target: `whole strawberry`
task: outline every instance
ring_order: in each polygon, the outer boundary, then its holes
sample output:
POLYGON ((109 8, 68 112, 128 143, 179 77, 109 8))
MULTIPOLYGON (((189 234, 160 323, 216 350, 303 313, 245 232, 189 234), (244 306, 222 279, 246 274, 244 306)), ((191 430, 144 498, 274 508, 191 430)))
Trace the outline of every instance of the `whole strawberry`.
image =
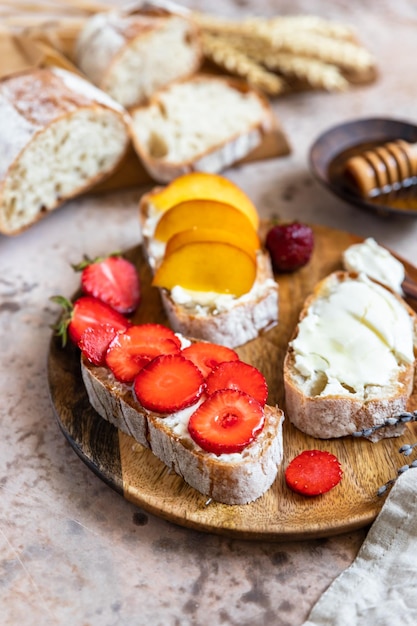
POLYGON ((295 221, 291 223, 285 224, 275 225, 268 231, 266 239, 266 247, 270 255, 274 271, 277 272, 292 272, 306 265, 310 259, 314 248, 314 237, 312 229, 306 225, 295 221))
POLYGON ((139 277, 136 268, 131 262, 116 254, 105 257, 99 257, 93 260, 86 257, 83 262, 72 267, 77 271, 81 271, 81 287, 84 294, 94 297, 104 302, 123 315, 128 315, 134 312, 140 301, 140 286, 139 277))

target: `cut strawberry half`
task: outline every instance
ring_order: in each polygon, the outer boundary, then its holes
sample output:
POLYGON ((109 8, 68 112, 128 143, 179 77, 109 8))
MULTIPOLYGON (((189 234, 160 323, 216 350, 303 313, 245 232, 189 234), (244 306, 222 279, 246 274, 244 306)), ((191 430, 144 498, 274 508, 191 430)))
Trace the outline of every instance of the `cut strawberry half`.
POLYGON ((91 328, 107 324, 113 327, 117 331, 124 331, 130 326, 130 322, 121 314, 113 309, 108 305, 96 298, 88 296, 83 296, 77 299, 73 304, 68 300, 61 296, 55 296, 50 299, 63 307, 63 313, 60 320, 54 327, 57 335, 61 337, 63 346, 66 345, 68 336, 73 343, 78 345, 83 333, 87 328, 91 328))
POLYGON ((327 492, 337 485, 343 476, 343 472, 340 463, 336 456, 326 451, 312 449, 303 452, 293 459, 287 467, 285 474, 286 483, 290 489, 300 494, 308 496, 316 496, 327 492))
POLYGON ((134 389, 137 399, 144 408, 158 413, 167 414, 173 413, 192 405, 198 400, 204 389, 204 379, 201 373, 193 363, 179 354, 163 355, 154 359, 139 372, 134 382, 134 389))
POLYGON ((113 326, 109 324, 102 324, 97 326, 87 328, 82 334, 78 345, 84 355, 89 361, 95 365, 104 365, 105 361, 106 353, 111 342, 119 331, 115 330, 113 326))
POLYGON ((238 360, 239 358, 238 354, 230 348, 212 343, 206 342, 197 342, 182 350, 183 356, 189 359, 198 367, 205 377, 222 362, 238 360))
POLYGON ((106 356, 106 363, 116 378, 122 382, 132 382, 141 369, 156 357, 165 354, 176 354, 180 352, 181 347, 181 343, 179 339, 171 329, 162 325, 149 323, 150 324, 136 325, 132 326, 125 332, 117 335, 109 346, 106 356))
POLYGON ((190 418, 188 426, 189 433, 193 440, 204 450, 219 455, 225 453, 239 453, 253 441, 261 431, 264 425, 264 413, 261 405, 253 398, 242 391, 228 389, 217 391, 206 399, 197 409, 190 418))
POLYGON ((72 267, 77 271, 81 271, 81 287, 84 293, 97 298, 109 305, 120 313, 127 315, 133 313, 138 306, 140 301, 140 286, 139 277, 136 268, 131 262, 116 254, 104 258, 100 257, 93 260, 86 257, 83 262, 72 267))
POLYGON ((268 394, 268 387, 264 376, 259 370, 252 366, 241 361, 231 361, 219 364, 207 378, 207 393, 210 395, 221 389, 233 389, 242 391, 253 397, 264 407, 268 394))

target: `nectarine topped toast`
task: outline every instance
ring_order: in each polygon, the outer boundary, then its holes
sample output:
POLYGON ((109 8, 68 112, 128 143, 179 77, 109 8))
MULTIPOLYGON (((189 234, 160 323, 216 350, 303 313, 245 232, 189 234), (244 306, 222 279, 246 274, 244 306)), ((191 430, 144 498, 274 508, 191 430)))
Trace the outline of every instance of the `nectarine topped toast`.
POLYGON ((159 288, 168 319, 173 329, 186 335, 232 347, 238 346, 258 336, 259 332, 277 323, 278 317, 278 286, 274 279, 269 254, 262 249, 258 234, 259 218, 255 207, 248 197, 228 179, 218 175, 196 172, 179 177, 164 188, 158 187, 141 198, 140 211, 144 246, 149 263, 154 273, 153 285, 159 288))

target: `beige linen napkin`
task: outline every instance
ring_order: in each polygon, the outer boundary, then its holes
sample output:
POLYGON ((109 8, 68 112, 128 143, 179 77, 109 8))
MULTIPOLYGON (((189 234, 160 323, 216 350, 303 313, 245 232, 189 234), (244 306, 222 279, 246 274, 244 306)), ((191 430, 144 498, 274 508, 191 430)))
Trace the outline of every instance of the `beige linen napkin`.
POLYGON ((371 528, 356 558, 350 567, 341 574, 324 593, 313 608, 304 626, 415 626, 417 622, 417 470, 411 469, 400 476, 391 491, 380 513, 371 528))

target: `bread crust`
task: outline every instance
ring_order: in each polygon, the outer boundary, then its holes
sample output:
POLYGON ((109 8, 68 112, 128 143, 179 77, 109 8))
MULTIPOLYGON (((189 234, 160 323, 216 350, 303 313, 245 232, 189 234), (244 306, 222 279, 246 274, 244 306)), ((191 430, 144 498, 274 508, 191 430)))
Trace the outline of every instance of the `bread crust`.
MULTIPOLYGON (((406 409, 407 403, 413 391, 416 363, 402 365, 398 372, 397 384, 393 390, 387 391, 378 398, 365 399, 338 395, 325 396, 311 395, 305 392, 305 378, 296 370, 294 349, 289 345, 284 361, 284 381, 286 414, 291 422, 300 430, 311 436, 322 439, 341 437, 381 424, 388 418, 406 409)), ((341 281, 357 278, 357 274, 350 272, 335 272, 318 283, 313 292, 306 300, 299 317, 299 323, 304 319, 315 300, 321 297, 327 285, 332 281, 341 281)), ((405 424, 379 429, 366 438, 375 442, 383 438, 399 436, 405 431, 405 424)), ((391 292, 396 299, 402 304, 412 320, 414 332, 414 354, 417 359, 417 315, 398 294, 391 292)), ((299 328, 298 323, 291 340, 297 336, 299 328)))
MULTIPOLYGON (((129 133, 126 113, 119 105, 82 78, 65 70, 57 68, 34 69, 3 78, 0 82, 0 121, 0 176, 0 231, 8 235, 18 234, 69 199, 93 186, 114 171, 123 158, 129 145, 129 133), (13 205, 9 209, 5 195, 8 180, 13 176, 25 154, 50 133, 64 123, 78 125, 83 113, 98 123, 106 118, 108 125, 113 124, 120 135, 114 153, 104 167, 97 167, 96 174, 83 177, 77 174, 78 163, 74 163, 74 169, 66 162, 67 171, 75 177, 70 191, 57 190, 52 200, 43 202, 40 179, 33 182, 40 197, 38 209, 27 216, 23 214, 16 220, 13 205)), ((55 162, 56 170, 63 170, 63 163, 55 162)), ((47 177, 52 181, 55 173, 47 170, 47 177)), ((28 185, 30 173, 20 183, 28 185)))
MULTIPOLYGON (((244 158, 262 143, 264 137, 275 129, 277 125, 270 103, 264 95, 253 88, 249 87, 245 82, 229 78, 200 74, 185 80, 179 80, 174 82, 166 88, 154 94, 147 105, 132 109, 131 133, 134 147, 145 168, 154 180, 161 183, 166 183, 181 175, 196 171, 215 173, 220 172, 244 158), (262 111, 257 121, 248 125, 243 132, 229 134, 223 141, 213 143, 191 158, 181 161, 160 157, 153 156, 150 150, 139 137, 135 125, 141 125, 141 113, 152 109, 157 110, 165 108, 161 98, 175 90, 178 85, 186 84, 191 85, 199 83, 217 83, 228 89, 233 90, 240 94, 251 94, 257 99, 262 111)), ((187 128, 184 124, 183 137, 187 139, 187 128)), ((218 106, 223 106, 219 101, 218 106)))
POLYGON ((129 386, 117 382, 106 368, 94 366, 82 356, 81 361, 82 377, 86 388, 90 403, 100 416, 147 448, 169 468, 174 471, 190 485, 207 497, 226 504, 246 504, 258 498, 270 488, 274 481, 283 456, 282 425, 285 414, 277 407, 265 406, 265 426, 255 441, 239 454, 217 456, 202 450, 187 434, 174 432, 164 417, 154 413, 147 413, 135 399, 129 386), (229 460, 224 457, 230 456, 229 460))

